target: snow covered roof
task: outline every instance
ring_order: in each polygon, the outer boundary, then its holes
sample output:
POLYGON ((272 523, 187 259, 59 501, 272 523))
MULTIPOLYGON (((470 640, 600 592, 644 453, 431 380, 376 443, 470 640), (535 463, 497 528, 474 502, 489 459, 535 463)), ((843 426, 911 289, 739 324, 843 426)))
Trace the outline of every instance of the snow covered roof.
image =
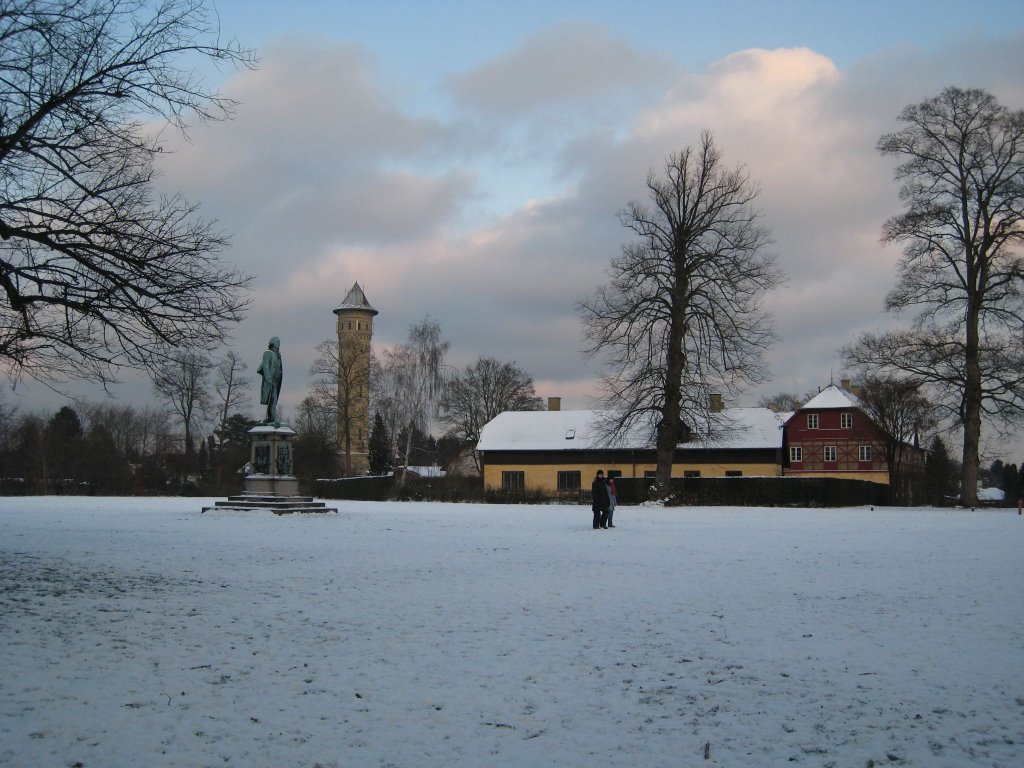
POLYGON ((977 492, 977 497, 978 501, 1003 501, 1005 497, 1004 490, 997 488, 991 487, 989 488, 979 488, 977 492))
POLYGON ((379 313, 369 303, 362 289, 356 281, 338 307, 334 311, 335 314, 347 310, 359 310, 369 312, 375 315, 379 313))
POLYGON ((861 408, 860 400, 852 393, 834 384, 830 384, 802 406, 802 409, 822 409, 861 408))
POLYGON ((393 473, 397 475, 404 472, 410 475, 425 478, 441 478, 446 476, 446 471, 437 466, 409 466, 405 467, 396 467, 393 473))
MULTIPOLYGON (((611 448, 628 449, 650 449, 654 447, 653 430, 637 426, 613 446, 601 439, 601 424, 607 413, 603 411, 585 410, 560 410, 556 411, 507 411, 499 415, 483 427, 477 447, 477 451, 514 450, 520 451, 591 450, 611 448)), ((695 440, 679 444, 684 447, 723 449, 779 448, 782 444, 782 429, 784 420, 767 408, 729 408, 720 414, 722 421, 721 431, 710 441, 695 440)))

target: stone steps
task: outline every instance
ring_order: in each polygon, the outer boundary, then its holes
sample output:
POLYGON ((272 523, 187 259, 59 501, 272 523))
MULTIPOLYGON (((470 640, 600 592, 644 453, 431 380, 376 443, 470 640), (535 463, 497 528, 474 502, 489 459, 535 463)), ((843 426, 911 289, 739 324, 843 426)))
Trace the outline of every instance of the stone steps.
POLYGON ((281 496, 254 494, 244 494, 230 497, 224 501, 217 501, 213 507, 203 507, 202 513, 209 511, 238 511, 269 510, 278 515, 301 513, 338 513, 336 508, 327 508, 325 502, 315 500, 309 496, 281 496))

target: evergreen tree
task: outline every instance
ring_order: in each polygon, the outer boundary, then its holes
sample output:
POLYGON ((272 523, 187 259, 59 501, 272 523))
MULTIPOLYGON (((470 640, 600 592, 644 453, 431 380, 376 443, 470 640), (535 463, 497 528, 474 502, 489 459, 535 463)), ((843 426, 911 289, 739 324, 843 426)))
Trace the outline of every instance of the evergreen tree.
POLYGON ((68 406, 63 406, 50 419, 45 430, 43 459, 44 463, 44 480, 51 484, 54 490, 73 491, 79 472, 80 459, 82 455, 81 444, 83 432, 79 415, 74 409, 68 406))
POLYGON ((392 469, 393 465, 390 448, 390 440, 385 423, 379 411, 375 416, 369 443, 369 471, 371 475, 387 475, 392 469))
POLYGON ((957 489, 949 487, 955 482, 954 471, 954 465, 944 441, 938 436, 934 436, 926 460, 926 489, 927 499, 930 504, 943 507, 947 502, 945 498, 957 489))
POLYGON ((1001 479, 1001 485, 1004 491, 1005 506, 1016 506, 1016 500, 1020 497, 1021 491, 1018 481, 1018 467, 1014 464, 1009 464, 1003 466, 1003 475, 1001 479))

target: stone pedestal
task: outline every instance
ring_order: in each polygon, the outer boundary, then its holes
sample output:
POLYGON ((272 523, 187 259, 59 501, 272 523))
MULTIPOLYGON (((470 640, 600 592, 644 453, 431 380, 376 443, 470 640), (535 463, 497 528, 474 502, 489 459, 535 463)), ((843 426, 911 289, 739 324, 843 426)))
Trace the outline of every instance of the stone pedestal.
POLYGON ((293 455, 291 442, 297 434, 288 426, 275 426, 267 424, 252 428, 248 433, 251 441, 250 468, 244 479, 244 493, 265 496, 297 496, 299 491, 298 480, 293 474, 293 455))
POLYGON ((315 501, 310 497, 298 496, 299 484, 293 473, 294 461, 291 442, 297 434, 288 426, 259 425, 249 431, 251 445, 249 471, 244 478, 242 495, 229 497, 226 501, 217 501, 213 507, 206 507, 201 511, 237 511, 268 510, 278 514, 338 512, 333 508, 327 508, 324 502, 315 501))

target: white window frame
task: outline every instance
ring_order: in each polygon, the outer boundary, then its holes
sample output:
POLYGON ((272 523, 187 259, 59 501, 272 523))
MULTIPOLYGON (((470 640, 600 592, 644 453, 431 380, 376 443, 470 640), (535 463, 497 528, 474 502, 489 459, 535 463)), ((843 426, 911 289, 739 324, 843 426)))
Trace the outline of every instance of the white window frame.
POLYGON ((790 463, 798 463, 803 461, 803 456, 802 458, 803 451, 801 446, 790 446, 790 463))
POLYGON ((853 422, 852 413, 848 412, 842 412, 841 415, 841 428, 845 429, 849 429, 853 427, 853 422))
POLYGON ((833 463, 837 462, 837 447, 833 445, 834 446, 824 446, 823 451, 823 461, 827 463, 833 463))
POLYGON ((819 429, 819 415, 815 413, 807 414, 807 428, 815 430, 819 429))
POLYGON ((872 455, 873 453, 871 445, 861 445, 859 448, 858 457, 860 462, 870 462, 873 460, 872 455))

